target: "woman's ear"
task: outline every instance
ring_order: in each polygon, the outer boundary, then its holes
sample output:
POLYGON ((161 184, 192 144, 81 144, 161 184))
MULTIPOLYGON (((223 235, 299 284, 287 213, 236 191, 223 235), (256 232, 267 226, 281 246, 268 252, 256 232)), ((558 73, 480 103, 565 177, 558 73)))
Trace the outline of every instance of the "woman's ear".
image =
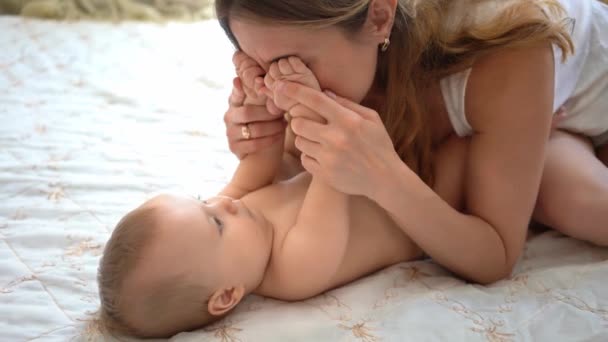
POLYGON ((389 38, 394 23, 394 19, 398 2, 398 0, 372 0, 369 6, 366 23, 375 37, 379 39, 378 43, 382 43, 385 38, 389 38))
POLYGON ((242 285, 237 287, 225 288, 217 290, 211 297, 208 304, 208 311, 211 315, 216 316, 221 316, 227 313, 231 310, 241 301, 245 294, 245 289, 242 285))

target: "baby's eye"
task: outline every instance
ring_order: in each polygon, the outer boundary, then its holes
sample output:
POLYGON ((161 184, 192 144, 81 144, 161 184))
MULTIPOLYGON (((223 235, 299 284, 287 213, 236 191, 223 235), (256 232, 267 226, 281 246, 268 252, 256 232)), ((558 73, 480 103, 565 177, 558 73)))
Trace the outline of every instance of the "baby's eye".
POLYGON ((220 233, 222 233, 223 229, 223 222, 219 219, 216 217, 212 217, 213 221, 216 225, 217 226, 220 233))

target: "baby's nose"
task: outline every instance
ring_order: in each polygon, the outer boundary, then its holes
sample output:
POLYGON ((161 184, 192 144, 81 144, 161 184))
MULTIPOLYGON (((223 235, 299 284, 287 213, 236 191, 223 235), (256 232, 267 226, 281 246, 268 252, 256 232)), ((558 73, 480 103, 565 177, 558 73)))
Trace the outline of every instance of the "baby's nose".
POLYGON ((229 213, 231 214, 235 214, 239 211, 233 199, 226 197, 218 197, 214 202, 213 200, 212 206, 214 206, 218 208, 218 209, 225 210, 229 213))

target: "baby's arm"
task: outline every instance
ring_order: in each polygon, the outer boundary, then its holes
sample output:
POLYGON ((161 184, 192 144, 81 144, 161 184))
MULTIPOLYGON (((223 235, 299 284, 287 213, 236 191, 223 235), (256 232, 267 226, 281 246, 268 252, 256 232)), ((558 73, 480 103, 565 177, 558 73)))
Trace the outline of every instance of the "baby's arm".
MULTIPOLYGON (((318 179, 313 178, 295 223, 285 238, 282 245, 275 255, 275 263, 280 274, 275 275, 282 286, 283 293, 276 296, 287 300, 296 300, 305 299, 327 290, 342 263, 348 245, 350 220, 349 209, 349 196, 335 190, 318 179)), ((468 149, 468 139, 452 137, 441 145, 435 156, 435 179, 434 190, 452 206, 459 210, 464 210, 464 179, 466 158, 468 149)))
POLYGON ((285 300, 302 300, 318 294, 328 289, 342 262, 348 245, 350 220, 349 209, 349 196, 334 189, 314 176, 310 185, 295 223, 285 237, 282 243, 275 252, 273 264, 278 271, 274 274, 276 282, 282 285, 277 296, 285 300))
MULTIPOLYGON (((283 293, 273 293, 279 298, 287 300, 298 300, 310 297, 327 289, 340 266, 345 253, 349 236, 349 196, 337 191, 320 180, 313 177, 306 194, 294 224, 284 238, 281 244, 274 253, 273 262, 275 271, 271 276, 277 284, 282 284, 277 290, 283 293)), ((272 64, 264 80, 264 91, 271 97, 274 83, 278 80, 287 80, 300 83, 320 91, 320 86, 315 76, 298 57, 289 57, 272 64)), ((324 123, 324 119, 319 114, 307 118, 324 123)), ((290 103, 285 106, 291 109, 296 103, 290 103)))
MULTIPOLYGON (((284 147, 282 143, 276 143, 270 147, 248 155, 241 160, 229 184, 221 191, 219 195, 228 196, 232 198, 240 198, 249 193, 271 184, 276 177, 283 161, 283 153, 284 147)), ((231 102, 243 103, 245 105, 265 106, 266 100, 266 96, 257 92, 254 88, 255 79, 264 75, 264 70, 259 67, 256 62, 247 57, 242 57, 237 66, 237 73, 239 77, 235 80, 231 102)))
POLYGON ((227 196, 233 198, 238 199, 249 193, 257 190, 265 186, 272 184, 277 175, 283 160, 283 144, 277 143, 270 147, 255 153, 245 156, 240 162, 229 184, 221 191, 219 195, 227 196))

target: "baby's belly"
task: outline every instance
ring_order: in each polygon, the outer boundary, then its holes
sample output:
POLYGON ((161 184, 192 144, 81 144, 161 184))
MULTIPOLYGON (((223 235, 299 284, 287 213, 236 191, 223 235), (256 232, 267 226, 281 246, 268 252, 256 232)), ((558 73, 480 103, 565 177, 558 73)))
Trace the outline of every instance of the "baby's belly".
POLYGON ((421 258, 423 254, 419 247, 404 233, 386 213, 385 211, 373 202, 363 197, 353 197, 351 204, 351 229, 348 247, 342 264, 332 283, 332 288, 354 280, 368 274, 399 262, 413 260, 421 258))
MULTIPOLYGON (((418 259, 422 257, 421 249, 410 240, 381 207, 364 197, 352 196, 350 204, 350 234, 347 249, 342 263, 336 275, 332 280, 329 287, 337 287, 385 267, 404 261, 418 259)), ((268 210, 276 227, 275 238, 280 240, 294 223, 303 202, 311 178, 309 174, 303 173, 280 185, 267 188, 268 193, 264 202, 272 208, 268 210)))

